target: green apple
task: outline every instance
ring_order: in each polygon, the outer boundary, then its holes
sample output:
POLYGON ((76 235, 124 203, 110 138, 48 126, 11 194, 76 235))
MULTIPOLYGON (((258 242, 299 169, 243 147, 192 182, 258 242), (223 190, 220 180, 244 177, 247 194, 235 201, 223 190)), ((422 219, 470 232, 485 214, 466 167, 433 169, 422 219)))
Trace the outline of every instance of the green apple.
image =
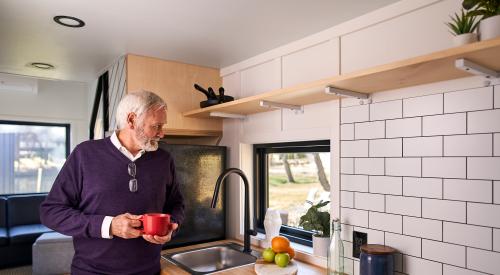
POLYGON ((290 260, 290 257, 288 253, 277 253, 274 260, 276 264, 280 267, 285 267, 289 264, 290 260))
POLYGON ((273 248, 267 248, 263 251, 262 255, 265 261, 268 262, 274 262, 275 258, 275 252, 271 249, 273 248))

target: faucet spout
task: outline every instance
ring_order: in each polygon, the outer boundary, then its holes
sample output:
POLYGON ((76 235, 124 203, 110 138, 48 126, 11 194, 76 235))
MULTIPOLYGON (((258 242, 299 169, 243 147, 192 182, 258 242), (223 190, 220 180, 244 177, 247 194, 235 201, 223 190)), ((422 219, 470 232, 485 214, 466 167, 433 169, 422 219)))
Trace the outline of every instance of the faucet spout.
POLYGON ((250 229, 250 217, 249 189, 249 185, 248 180, 246 176, 242 170, 235 168, 227 168, 218 178, 215 187, 214 193, 211 204, 211 208, 215 208, 218 198, 220 187, 224 181, 227 176, 234 173, 239 175, 243 179, 244 187, 244 194, 245 198, 244 207, 244 248, 243 252, 247 253, 251 253, 250 242, 250 235, 256 236, 257 234, 256 230, 250 229))

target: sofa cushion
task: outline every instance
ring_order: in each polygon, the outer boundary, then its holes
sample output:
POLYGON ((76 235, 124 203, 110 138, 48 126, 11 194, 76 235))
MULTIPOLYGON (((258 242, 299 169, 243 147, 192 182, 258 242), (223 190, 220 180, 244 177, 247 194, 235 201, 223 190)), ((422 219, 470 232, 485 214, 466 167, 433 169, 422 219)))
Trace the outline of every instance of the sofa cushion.
POLYGON ((8 240, 7 231, 5 228, 0 228, 0 246, 4 246, 8 244, 8 240))
POLYGON ((14 195, 8 197, 7 218, 7 223, 10 228, 20 225, 41 224, 39 214, 39 207, 42 201, 46 198, 47 194, 30 194, 28 195, 14 195))
POLYGON ((0 197, 0 228, 6 228, 7 226, 7 198, 5 197, 0 197))
POLYGON ((40 224, 33 224, 31 225, 23 225, 12 227, 9 230, 10 244, 30 243, 34 243, 37 238, 43 233, 52 232, 52 230, 40 224))

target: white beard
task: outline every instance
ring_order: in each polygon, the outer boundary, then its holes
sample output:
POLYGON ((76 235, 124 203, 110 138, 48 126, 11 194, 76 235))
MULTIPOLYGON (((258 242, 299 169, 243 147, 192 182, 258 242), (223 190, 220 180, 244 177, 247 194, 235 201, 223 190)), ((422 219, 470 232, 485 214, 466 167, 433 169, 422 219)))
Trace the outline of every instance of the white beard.
POLYGON ((158 147, 159 138, 150 138, 146 137, 144 133, 144 129, 141 127, 137 128, 136 137, 137 138, 140 144, 140 148, 143 150, 148 151, 155 151, 159 148, 158 147))

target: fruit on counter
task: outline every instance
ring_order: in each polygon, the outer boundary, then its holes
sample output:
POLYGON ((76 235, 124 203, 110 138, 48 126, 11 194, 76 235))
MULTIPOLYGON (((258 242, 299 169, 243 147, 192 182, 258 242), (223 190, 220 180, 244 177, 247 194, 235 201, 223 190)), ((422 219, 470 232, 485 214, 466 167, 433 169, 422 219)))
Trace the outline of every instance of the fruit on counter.
POLYGON ((280 253, 287 252, 287 251, 290 246, 290 241, 285 237, 281 236, 277 236, 272 239, 271 244, 272 250, 276 253, 280 253))
POLYGON ((263 252, 262 254, 263 258, 266 262, 271 262, 271 263, 275 261, 275 255, 276 255, 272 248, 266 248, 263 252))
POLYGON ((288 247, 287 251, 285 252, 289 254, 290 258, 290 260, 294 258, 295 256, 295 251, 292 247, 288 247))
POLYGON ((289 264, 290 260, 290 257, 288 253, 277 253, 275 256, 275 263, 280 267, 285 267, 289 264))

